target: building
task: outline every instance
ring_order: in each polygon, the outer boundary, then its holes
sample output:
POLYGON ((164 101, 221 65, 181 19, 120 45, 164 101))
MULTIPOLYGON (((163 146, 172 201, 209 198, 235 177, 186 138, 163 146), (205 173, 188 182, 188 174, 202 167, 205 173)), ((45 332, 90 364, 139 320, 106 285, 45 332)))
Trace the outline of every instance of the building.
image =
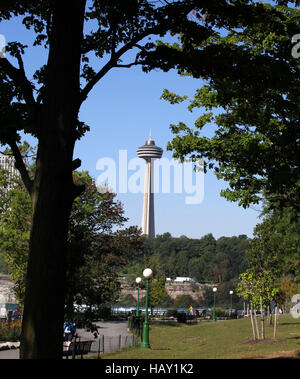
POLYGON ((160 147, 156 146, 150 135, 148 140, 144 143, 146 144, 137 149, 137 154, 139 158, 145 159, 146 163, 145 168, 144 195, 143 205, 142 220, 142 233, 150 237, 155 238, 155 230, 154 207, 154 169, 153 165, 154 163, 154 159, 158 159, 161 158, 163 151, 160 147))
POLYGON ((14 294, 13 287, 13 283, 9 278, 7 275, 1 275, 0 273, 0 323, 2 319, 3 320, 6 320, 15 316, 16 311, 17 313, 18 305, 14 294))
MULTIPOLYGON (((5 155, 0 155, 0 164, 3 169, 5 169, 8 173, 8 177, 9 181, 15 177, 20 175, 18 170, 15 167, 15 161, 14 157, 5 155)), ((7 188, 7 190, 11 189, 11 188, 10 184, 7 188)))
POLYGON ((190 282, 190 283, 195 282, 195 280, 189 277, 176 277, 174 280, 175 283, 179 283, 190 282))

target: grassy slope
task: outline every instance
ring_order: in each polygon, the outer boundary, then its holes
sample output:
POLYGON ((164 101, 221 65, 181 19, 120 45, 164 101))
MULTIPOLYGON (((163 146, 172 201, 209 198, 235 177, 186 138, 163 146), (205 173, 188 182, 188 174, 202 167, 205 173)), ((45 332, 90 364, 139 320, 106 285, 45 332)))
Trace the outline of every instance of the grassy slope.
MULTIPOLYGON (((294 319, 289 315, 280 315, 276 339, 281 342, 269 342, 250 344, 243 343, 252 339, 252 334, 250 320, 246 318, 235 320, 212 322, 201 322, 195 325, 176 324, 174 325, 156 325, 152 324, 150 328, 150 339, 151 349, 133 348, 113 353, 103 355, 102 358, 113 359, 191 359, 237 358, 264 357, 292 354, 299 357, 300 353, 300 325, 300 319, 294 319)), ((267 325, 267 319, 265 325, 265 339, 272 339, 273 335, 273 327, 267 325)))

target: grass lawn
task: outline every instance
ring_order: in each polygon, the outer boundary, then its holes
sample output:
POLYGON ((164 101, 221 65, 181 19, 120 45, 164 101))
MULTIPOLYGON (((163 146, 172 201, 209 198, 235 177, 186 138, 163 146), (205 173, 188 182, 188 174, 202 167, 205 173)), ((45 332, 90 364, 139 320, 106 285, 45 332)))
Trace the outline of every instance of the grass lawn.
MULTIPOLYGON (((270 341, 273 336, 273 326, 268 326, 267 319, 265 322, 265 336, 266 342, 246 343, 252 340, 252 333, 250 319, 246 318, 235 320, 212 322, 201 322, 197 324, 190 325, 184 324, 164 325, 150 324, 150 349, 144 349, 137 347, 102 355, 103 359, 209 359, 256 358, 260 358, 283 357, 287 356, 300 358, 300 318, 295 319, 288 315, 281 315, 279 318, 279 323, 277 331, 276 341, 270 341)), ((260 318, 258 322, 260 325, 260 318)))

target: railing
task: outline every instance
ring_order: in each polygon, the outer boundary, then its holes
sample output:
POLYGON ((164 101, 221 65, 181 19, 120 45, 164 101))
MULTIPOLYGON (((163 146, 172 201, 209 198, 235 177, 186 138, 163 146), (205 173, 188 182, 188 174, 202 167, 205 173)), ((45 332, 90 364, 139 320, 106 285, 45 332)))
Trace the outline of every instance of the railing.
POLYGON ((133 335, 124 336, 120 335, 116 336, 109 336, 99 335, 98 339, 93 342, 91 349, 91 353, 97 354, 98 358, 100 357, 100 353, 106 353, 118 350, 125 348, 128 348, 132 346, 136 346, 139 342, 139 339, 136 335, 132 334, 133 335))
POLYGON ((144 317, 138 317, 133 315, 129 317, 128 318, 128 326, 129 330, 133 333, 138 337, 142 337, 142 333, 143 327, 144 317))

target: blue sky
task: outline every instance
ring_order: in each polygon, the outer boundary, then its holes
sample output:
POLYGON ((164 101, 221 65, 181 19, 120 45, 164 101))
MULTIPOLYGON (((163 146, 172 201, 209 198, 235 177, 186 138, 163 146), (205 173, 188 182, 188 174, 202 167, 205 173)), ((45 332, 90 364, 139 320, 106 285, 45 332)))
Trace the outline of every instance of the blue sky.
MULTIPOLYGON (((150 128, 156 144, 164 149, 163 156, 171 159, 173 153, 166 151, 166 144, 173 138, 169 127, 171 123, 175 124, 181 121, 191 125, 198 115, 188 111, 185 104, 172 105, 160 99, 163 89, 167 88, 173 92, 192 96, 195 91, 201 84, 198 80, 186 77, 181 77, 173 70, 167 73, 157 70, 146 74, 138 67, 128 68, 117 68, 112 70, 96 85, 81 109, 80 114, 80 120, 86 122, 91 129, 76 145, 74 158, 80 158, 82 162, 81 170, 88 170, 95 179, 101 174, 96 168, 97 161, 104 157, 113 159, 118 167, 119 150, 127 150, 128 160, 136 157, 136 149, 143 144, 148 137, 150 128)), ((251 236, 255 225, 259 222, 257 209, 244 209, 236 204, 227 201, 220 196, 220 190, 227 187, 226 183, 217 180, 211 171, 204 176, 204 200, 198 205, 189 205, 184 202, 186 194, 160 193, 155 195, 156 234, 169 232, 175 237, 182 235, 192 238, 200 238, 206 234, 211 233, 216 237, 244 234, 251 236)), ((123 194, 117 193, 117 197, 123 204, 126 216, 129 220, 127 225, 140 225, 141 221, 143 194, 127 193, 123 194)), ((18 41, 31 46, 32 35, 17 19, 12 21, 0 23, 0 34, 4 34, 7 42, 18 41)), ((24 58, 25 67, 29 80, 40 65, 46 61, 47 51, 40 47, 27 49, 24 58)), ((26 140, 33 144, 34 140, 27 136, 26 140)), ((212 130, 207 130, 207 135, 211 135, 212 130)))

